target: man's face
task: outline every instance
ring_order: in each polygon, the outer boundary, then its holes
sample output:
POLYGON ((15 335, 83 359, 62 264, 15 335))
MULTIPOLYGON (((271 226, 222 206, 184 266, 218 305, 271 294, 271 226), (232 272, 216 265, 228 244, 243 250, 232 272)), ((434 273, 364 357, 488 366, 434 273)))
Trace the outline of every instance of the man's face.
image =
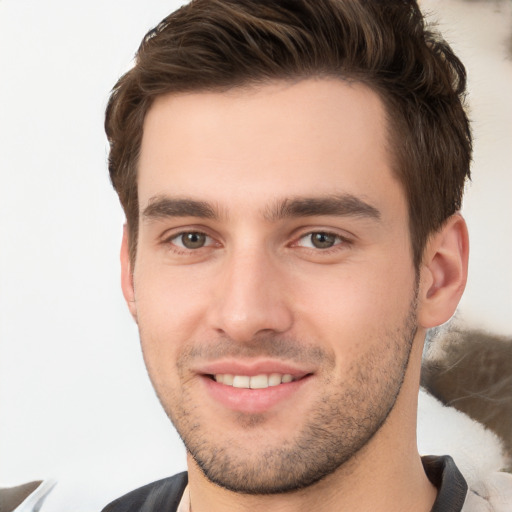
POLYGON ((139 171, 140 229, 135 267, 129 268, 126 242, 123 256, 125 277, 133 269, 133 286, 125 278, 124 290, 139 327, 145 361, 156 392, 197 464, 211 481, 232 490, 249 493, 281 492, 310 485, 351 459, 375 435, 393 407, 405 373, 416 326, 415 308, 416 280, 411 254, 406 201, 401 187, 392 174, 383 107, 377 95, 362 85, 333 80, 307 80, 297 83, 281 83, 221 93, 195 93, 164 96, 156 100, 145 121, 139 171))

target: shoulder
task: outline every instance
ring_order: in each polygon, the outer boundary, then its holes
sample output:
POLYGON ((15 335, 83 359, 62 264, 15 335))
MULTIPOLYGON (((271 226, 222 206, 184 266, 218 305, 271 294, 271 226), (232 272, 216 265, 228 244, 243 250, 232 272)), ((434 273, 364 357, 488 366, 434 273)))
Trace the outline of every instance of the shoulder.
POLYGON ((103 509, 102 512, 150 512, 154 511, 163 512, 174 512, 177 508, 188 480, 187 472, 183 472, 172 477, 163 479, 146 485, 128 493, 112 502, 103 509))
MULTIPOLYGON (((510 466, 510 462, 501 442, 495 434, 473 419, 452 407, 445 406, 424 391, 420 391, 418 415, 418 445, 420 453, 449 454, 469 487, 462 511, 467 512, 512 512, 512 475, 502 470, 510 466)), ((426 473, 431 466, 434 474, 439 463, 434 460, 430 464, 428 458, 424 458, 424 464, 427 463, 426 473)), ((438 471, 439 476, 443 473, 438 471)))

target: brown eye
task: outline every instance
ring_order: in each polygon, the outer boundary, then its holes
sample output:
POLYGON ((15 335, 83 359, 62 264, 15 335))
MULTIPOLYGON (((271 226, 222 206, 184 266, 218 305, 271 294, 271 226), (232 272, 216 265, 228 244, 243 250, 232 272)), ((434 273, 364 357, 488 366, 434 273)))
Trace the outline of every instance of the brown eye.
POLYGON ((308 235, 310 239, 312 246, 319 249, 325 249, 333 247, 336 243, 338 237, 332 234, 320 232, 316 232, 308 235))
POLYGON ((207 237, 204 233, 196 232, 187 232, 181 234, 175 239, 174 243, 187 249, 197 249, 201 248, 206 245, 207 237))

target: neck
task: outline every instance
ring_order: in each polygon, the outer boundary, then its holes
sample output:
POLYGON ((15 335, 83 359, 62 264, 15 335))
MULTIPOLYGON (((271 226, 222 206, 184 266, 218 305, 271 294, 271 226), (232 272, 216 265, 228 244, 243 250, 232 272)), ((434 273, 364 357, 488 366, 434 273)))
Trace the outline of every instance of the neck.
POLYGON ((341 512, 360 512, 370 510, 377 512, 404 512, 412 510, 423 512, 430 511, 436 496, 436 490, 426 477, 416 445, 416 422, 421 343, 415 343, 406 377, 394 408, 381 428, 367 444, 349 461, 319 482, 304 489, 284 494, 266 495, 245 495, 226 490, 210 482, 204 475, 190 455, 188 456, 189 484, 192 512, 264 511, 269 512, 324 512, 335 510, 341 512))

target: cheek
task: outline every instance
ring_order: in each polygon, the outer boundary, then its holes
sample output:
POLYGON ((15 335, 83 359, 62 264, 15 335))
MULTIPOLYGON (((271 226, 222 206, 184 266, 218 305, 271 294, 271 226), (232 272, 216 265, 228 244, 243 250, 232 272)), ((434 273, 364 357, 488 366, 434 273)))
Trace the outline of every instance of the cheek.
POLYGON ((204 316, 208 294, 204 287, 205 280, 196 272, 192 272, 188 269, 179 269, 162 266, 145 267, 143 272, 135 272, 134 281, 137 317, 143 351, 148 363, 162 361, 175 360, 178 352, 188 340, 200 338, 200 320, 204 316))
POLYGON ((297 279, 296 297, 297 317, 303 319, 304 324, 309 322, 308 331, 320 340, 328 340, 329 344, 343 352, 343 357, 347 358, 353 353, 359 352, 361 343, 369 344, 378 343, 383 332, 392 332, 401 327, 410 310, 414 295, 414 272, 410 264, 390 261, 365 265, 352 265, 335 269, 326 273, 319 272, 312 276, 303 276, 297 279))

